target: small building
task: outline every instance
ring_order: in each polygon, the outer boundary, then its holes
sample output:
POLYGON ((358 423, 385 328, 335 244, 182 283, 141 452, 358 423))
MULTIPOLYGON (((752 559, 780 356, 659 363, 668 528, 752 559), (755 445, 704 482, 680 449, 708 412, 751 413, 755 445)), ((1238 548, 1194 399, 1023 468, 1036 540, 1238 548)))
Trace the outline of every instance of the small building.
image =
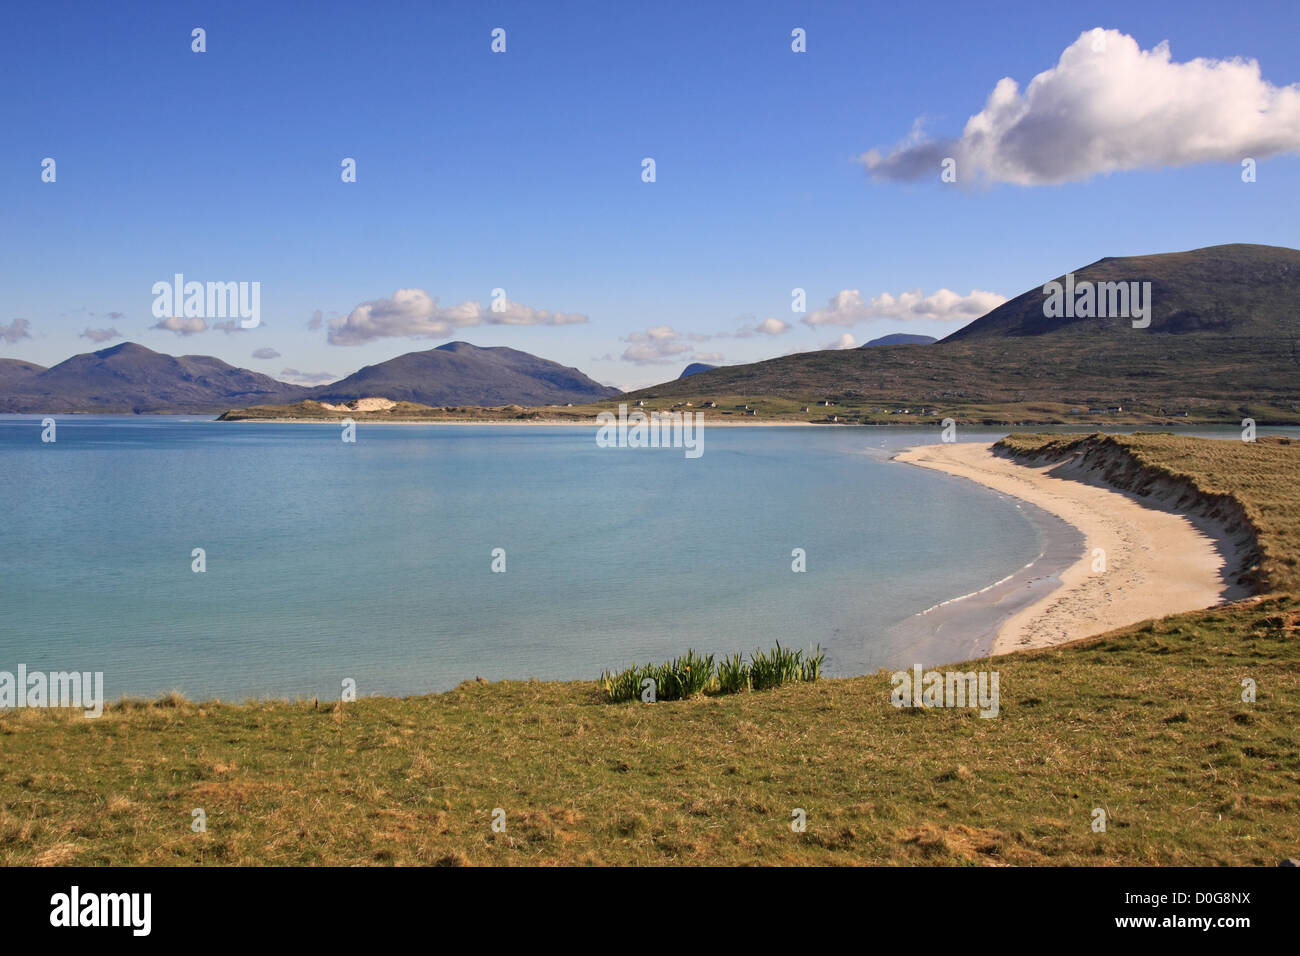
POLYGON ((703 402, 701 407, 708 408, 718 408, 717 403, 713 401, 707 401, 703 402))
POLYGON ((1111 406, 1107 408, 1108 413, 1113 414, 1118 414, 1123 411, 1122 406, 1115 405, 1117 406, 1111 406))
POLYGON ((644 400, 638 400, 634 403, 638 407, 643 407, 647 404, 644 400))
POLYGON ((756 410, 751 408, 746 410, 745 415, 752 416, 756 415, 756 410))

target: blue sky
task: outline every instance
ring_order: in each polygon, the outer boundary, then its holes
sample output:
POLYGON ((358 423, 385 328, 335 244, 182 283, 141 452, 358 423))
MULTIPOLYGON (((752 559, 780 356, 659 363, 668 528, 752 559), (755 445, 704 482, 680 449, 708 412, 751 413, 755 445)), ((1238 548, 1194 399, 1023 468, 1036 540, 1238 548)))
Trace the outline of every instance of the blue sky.
MULTIPOLYGON (((1240 90, 1169 93, 1182 108, 1166 135, 1128 168, 1050 180, 1053 144, 1064 150, 1073 126, 1029 147, 1039 165, 1026 182, 999 173, 1008 145, 972 179, 963 151, 956 183, 870 174, 861 157, 873 148, 888 156, 922 117, 928 137, 958 137, 1004 76, 1024 87, 1094 27, 1118 31, 1144 52, 1167 40, 1172 62, 1253 58, 1271 88, 1300 84, 1300 3, 1222 3, 825 4, 317 3, 21 4, 6 10, 0 38, 7 76, 0 104, 0 333, 0 355, 47 364, 128 339, 171 354, 204 353, 278 377, 343 376, 364 365, 455 339, 523 349, 582 369, 601 381, 629 388, 672 378, 696 356, 733 364, 899 331, 944 335, 971 317, 864 306, 819 325, 806 320, 835 296, 979 291, 1007 298, 1095 259, 1245 241, 1297 247, 1300 159, 1289 114, 1226 135, 1210 160, 1184 162, 1201 132, 1216 135, 1240 90), (496 287, 525 309, 587 317, 567 324, 467 324, 434 337, 330 332, 329 325, 384 311, 397 290, 422 290, 444 307, 489 300, 496 287), (152 284, 180 272, 193 281, 260 281, 262 325, 249 331, 182 334, 154 327, 152 284), (1238 144, 1271 143, 1252 184, 1242 183, 1238 144), (809 313, 791 313, 792 288, 806 289, 809 313), (340 181, 342 158, 357 159, 357 183, 340 181), (192 28, 206 29, 207 52, 191 52, 192 28), (506 53, 489 50, 494 27, 506 29, 506 53), (807 30, 807 53, 791 51, 793 28, 807 30), (41 182, 42 158, 56 159, 57 181, 41 182), (655 158, 656 182, 642 182, 642 158, 655 158), (121 332, 97 345, 85 329, 121 332)), ((1129 134, 1118 117, 1142 105, 1152 83, 1112 84, 1105 96, 1061 82, 1084 97, 1061 122, 1122 141, 1129 134)), ((444 323, 406 318, 383 328, 440 330, 444 323)))

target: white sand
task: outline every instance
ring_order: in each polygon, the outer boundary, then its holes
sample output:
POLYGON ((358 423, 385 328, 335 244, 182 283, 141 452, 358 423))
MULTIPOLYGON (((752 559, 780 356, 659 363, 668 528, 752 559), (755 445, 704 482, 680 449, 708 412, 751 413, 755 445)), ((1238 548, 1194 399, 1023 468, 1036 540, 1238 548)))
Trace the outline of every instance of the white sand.
POLYGON ((896 459, 973 480, 1002 493, 1027 501, 1063 519, 1083 532, 1086 542, 1084 555, 1061 574, 1061 586, 1008 620, 996 634, 994 654, 1066 643, 1140 621, 1212 606, 1246 596, 1246 589, 1225 583, 1224 569, 1237 553, 1226 532, 1205 520, 1176 513, 1121 491, 1061 475, 1058 463, 1033 468, 993 454, 992 443, 953 443, 918 447, 899 454, 896 459), (1094 549, 1104 549, 1105 571, 1094 572, 1094 549))
POLYGON ((341 404, 332 404, 324 402, 319 403, 323 408, 334 411, 354 411, 363 412, 386 411, 396 407, 397 402, 381 397, 367 397, 341 404))

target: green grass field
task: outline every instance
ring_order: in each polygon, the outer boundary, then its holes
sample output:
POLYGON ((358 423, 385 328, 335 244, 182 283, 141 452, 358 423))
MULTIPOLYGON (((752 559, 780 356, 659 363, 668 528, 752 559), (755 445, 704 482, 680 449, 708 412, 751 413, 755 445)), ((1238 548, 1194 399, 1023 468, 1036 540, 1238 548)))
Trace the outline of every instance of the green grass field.
MULTIPOLYGON (((812 424, 863 424, 940 427, 945 417, 962 424, 998 426, 1040 425, 1115 426, 1239 424, 1243 417, 1253 417, 1259 424, 1300 424, 1300 410, 1286 405, 1258 403, 1249 405, 1201 404, 1184 409, 1180 406, 1153 403, 1125 404, 1122 412, 1095 411, 1086 403, 1074 405, 1057 401, 954 401, 930 402, 893 398, 864 398, 858 395, 837 396, 829 407, 818 404, 828 393, 812 390, 791 397, 774 394, 715 392, 696 390, 665 396, 646 389, 642 412, 702 412, 706 424, 757 423, 812 424), (711 400, 717 408, 703 406, 711 400)), ((359 423, 526 423, 540 421, 591 426, 600 412, 617 413, 620 402, 634 409, 636 397, 624 397, 575 406, 427 406, 403 401, 389 411, 363 412, 333 411, 309 400, 288 405, 264 405, 226 411, 221 421, 263 421, 270 420, 341 421, 348 417, 359 423)))
MULTIPOLYGON (((983 720, 971 709, 894 709, 888 674, 790 684, 768 690, 656 703, 608 703, 598 682, 466 684, 449 693, 408 699, 366 698, 353 703, 192 704, 176 698, 116 705, 95 721, 58 711, 10 710, 0 720, 0 860, 9 864, 1207 864, 1274 865, 1300 847, 1300 606, 1294 593, 1274 593, 1261 600, 1148 622, 1070 646, 975 662, 960 669, 1000 672, 1000 716, 983 720), (206 812, 206 833, 190 828, 194 809, 206 812), (1092 831, 1097 807, 1107 813, 1106 833, 1092 831), (1255 703, 1242 702, 1246 678, 1259 688, 1255 703), (806 831, 791 830, 795 810, 806 812, 806 831), (504 811, 504 833, 492 829, 495 809, 504 811)), ((1238 496, 1259 525, 1264 560, 1279 588, 1293 584, 1296 552, 1294 492, 1300 445, 1269 441, 1257 446, 1160 436, 1119 439, 1151 465, 1238 496)), ((1040 452, 1056 438, 1015 437, 1016 453, 1040 452)))

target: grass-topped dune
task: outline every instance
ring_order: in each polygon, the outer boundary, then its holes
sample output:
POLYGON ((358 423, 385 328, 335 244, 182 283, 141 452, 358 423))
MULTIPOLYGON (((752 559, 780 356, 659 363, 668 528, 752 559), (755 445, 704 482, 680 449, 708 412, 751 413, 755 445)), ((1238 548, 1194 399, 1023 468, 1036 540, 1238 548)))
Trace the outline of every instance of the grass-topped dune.
POLYGON ((1073 459, 1080 472, 1096 474, 1108 484, 1189 512, 1216 518, 1235 532, 1247 551, 1246 574, 1258 591, 1300 591, 1300 483, 1296 469, 1300 466, 1300 444, 1286 437, 1268 436, 1252 442, 1201 439, 1175 435, 1138 433, 1130 435, 1049 436, 1011 435, 994 444, 995 450, 1033 465, 1073 459))
MULTIPOLYGON (((190 704, 179 698, 111 706, 98 721, 53 711, 11 711, 0 717, 0 858, 8 863, 535 864, 1274 864, 1300 847, 1300 606, 1293 592, 1296 560, 1294 477, 1300 464, 1300 445, 1129 436, 1120 440, 1150 476, 1232 496, 1257 529, 1263 599, 1137 625, 1077 644, 961 665, 1000 673, 1000 713, 986 720, 970 709, 895 709, 888 674, 791 683, 760 691, 696 696, 678 701, 611 703, 599 682, 464 684, 449 693, 406 699, 365 698, 354 703, 190 704), (805 833, 790 829, 796 808, 808 814, 805 833), (207 832, 190 829, 196 808, 206 811, 207 832), (1091 828, 1096 807, 1108 817, 1106 833, 1091 828), (1256 702, 1242 702, 1245 679, 1257 685, 1256 702), (492 830, 495 809, 504 810, 505 833, 492 830)), ((1069 456, 1092 448, 1050 448, 1052 438, 1015 436, 1003 445, 1006 454, 1069 456)), ((742 648, 719 635, 719 656, 742 648)))

